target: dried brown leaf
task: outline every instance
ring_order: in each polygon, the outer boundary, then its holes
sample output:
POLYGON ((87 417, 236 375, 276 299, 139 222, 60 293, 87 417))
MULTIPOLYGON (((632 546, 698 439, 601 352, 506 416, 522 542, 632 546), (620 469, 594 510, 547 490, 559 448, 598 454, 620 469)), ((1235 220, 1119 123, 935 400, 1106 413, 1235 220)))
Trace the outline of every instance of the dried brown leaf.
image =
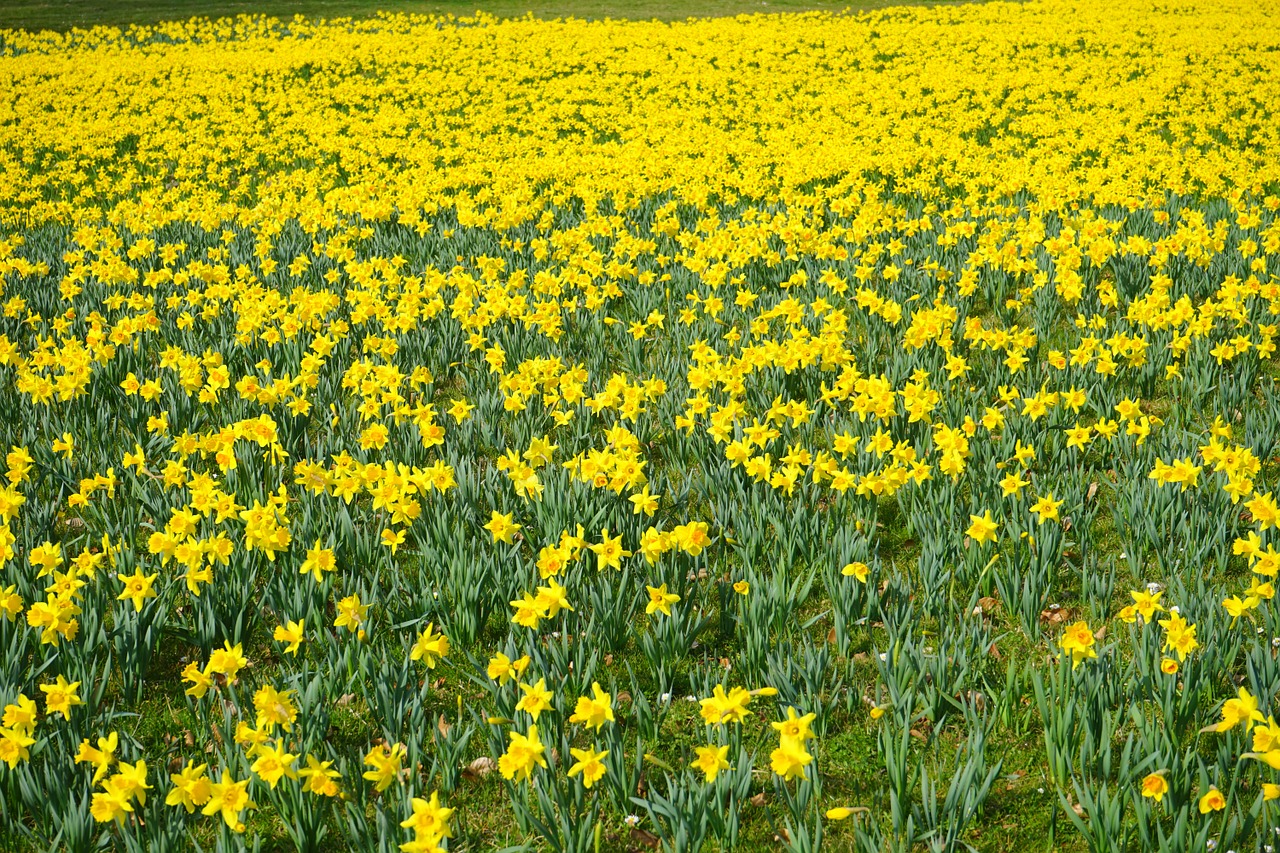
POLYGON ((632 842, 654 849, 658 848, 660 844, 660 839, 656 835, 638 827, 633 827, 630 831, 629 835, 632 842))
POLYGON ((463 778, 472 781, 476 781, 482 779, 494 771, 497 767, 497 762, 489 756, 481 756, 472 761, 463 769, 462 774, 463 778))

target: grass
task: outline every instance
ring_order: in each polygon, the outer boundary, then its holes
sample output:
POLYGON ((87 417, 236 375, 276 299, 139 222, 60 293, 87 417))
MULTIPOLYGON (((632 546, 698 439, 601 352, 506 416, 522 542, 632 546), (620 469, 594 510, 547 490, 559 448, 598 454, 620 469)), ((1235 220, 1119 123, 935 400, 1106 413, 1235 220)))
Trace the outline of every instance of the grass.
POLYGON ((692 17, 706 17, 779 12, 862 10, 894 5, 893 0, 627 0, 560 0, 551 3, 544 0, 261 0, 51 0, 12 0, 0 4, 0 29, 55 30, 64 31, 76 27, 141 25, 199 17, 214 18, 247 14, 263 14, 287 19, 299 14, 311 18, 370 17, 380 12, 466 16, 481 11, 503 17, 520 17, 530 13, 541 19, 572 17, 591 19, 680 20, 692 17))

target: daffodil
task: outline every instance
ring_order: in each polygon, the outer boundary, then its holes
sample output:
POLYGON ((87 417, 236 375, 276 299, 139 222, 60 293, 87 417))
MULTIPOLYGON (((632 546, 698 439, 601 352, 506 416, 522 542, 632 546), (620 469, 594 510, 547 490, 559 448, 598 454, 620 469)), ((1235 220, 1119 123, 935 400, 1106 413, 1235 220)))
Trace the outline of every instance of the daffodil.
POLYGON ((990 511, 986 511, 982 516, 970 515, 970 526, 966 532, 969 537, 979 544, 983 544, 996 539, 996 532, 999 525, 991 519, 990 511))
POLYGON ((1164 776, 1164 771, 1157 771, 1144 777, 1141 784, 1141 793, 1144 798, 1151 798, 1160 803, 1169 790, 1169 786, 1164 776))
POLYGON ((207 768, 206 764, 194 765, 188 763, 177 773, 171 774, 170 780, 173 787, 166 796, 166 805, 183 807, 190 815, 196 810, 209 802, 213 794, 212 783, 205 774, 207 768))
POLYGON ((499 770, 506 779, 510 780, 518 778, 528 781, 535 766, 546 768, 545 747, 539 739, 537 725, 532 725, 526 734, 522 735, 515 731, 509 732, 510 743, 507 750, 499 760, 499 770))
POLYGON ((580 723, 597 731, 607 722, 611 722, 615 720, 612 704, 612 697, 602 689, 598 682, 592 682, 592 697, 583 696, 578 698, 574 713, 570 716, 569 721, 573 723, 580 723))
POLYGON ((59 714, 65 719, 69 719, 73 707, 84 704, 78 693, 80 682, 68 682, 64 676, 58 675, 54 683, 40 685, 40 690, 45 693, 46 714, 59 714))
POLYGON ((154 598, 157 594, 154 589, 154 583, 159 576, 158 573, 145 576, 139 568, 133 575, 127 576, 122 575, 118 578, 124 585, 124 589, 117 595, 117 600, 128 600, 132 602, 136 611, 141 611, 145 600, 149 598, 154 598))
POLYGON ((284 624, 276 626, 273 631, 273 640, 286 644, 285 651, 296 656, 302 643, 305 639, 305 620, 287 620, 284 624))
POLYGON ((450 647, 448 638, 442 633, 434 632, 434 623, 428 623, 426 629, 419 634, 410 652, 410 658, 415 661, 421 660, 430 670, 435 667, 437 660, 444 658, 448 655, 450 647))
POLYGON ((249 779, 235 781, 228 771, 224 771, 218 781, 210 784, 208 800, 201 810, 204 815, 221 815, 226 825, 234 832, 241 833, 246 829, 242 819, 243 813, 248 809, 256 808, 256 804, 249 798, 248 791, 249 779))
POLYGON ((680 596, 667 591, 667 583, 658 587, 646 586, 650 598, 646 606, 646 614, 651 615, 656 612, 660 612, 667 617, 671 615, 671 606, 680 601, 680 596))
POLYGON ((567 775, 571 777, 581 774, 583 782, 585 788, 589 789, 606 774, 606 768, 602 761, 609 755, 608 750, 596 752, 592 749, 583 749, 571 748, 570 753, 577 760, 568 770, 567 775))
POLYGON ((691 766, 702 772, 707 783, 713 783, 721 771, 730 767, 727 757, 730 747, 726 745, 721 746, 709 745, 696 747, 696 757, 691 766))
POLYGON ((1060 640, 1060 647, 1071 655, 1073 669, 1079 666, 1084 660, 1097 658, 1097 653, 1095 647, 1095 636, 1084 621, 1079 621, 1067 627, 1060 640))

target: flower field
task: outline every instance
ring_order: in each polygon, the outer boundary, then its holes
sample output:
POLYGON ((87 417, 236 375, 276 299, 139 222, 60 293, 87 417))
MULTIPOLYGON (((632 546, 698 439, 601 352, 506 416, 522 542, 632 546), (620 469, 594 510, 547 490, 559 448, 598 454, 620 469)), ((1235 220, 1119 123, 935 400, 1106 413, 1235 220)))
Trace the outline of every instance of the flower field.
POLYGON ((0 850, 550 850, 1262 850, 1280 842, 1280 489, 1280 121, 1280 9, 1260 2, 1028 2, 647 22, 388 16, 316 22, 252 18, 0 37, 0 850))

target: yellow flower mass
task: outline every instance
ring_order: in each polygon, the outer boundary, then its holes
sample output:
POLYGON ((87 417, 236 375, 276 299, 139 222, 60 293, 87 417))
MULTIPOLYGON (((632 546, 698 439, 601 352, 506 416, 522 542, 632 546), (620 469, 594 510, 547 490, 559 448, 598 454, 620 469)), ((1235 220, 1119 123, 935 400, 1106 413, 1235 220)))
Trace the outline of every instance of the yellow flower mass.
POLYGON ((714 848, 919 849, 949 838, 1044 846, 1026 785, 1041 787, 1063 833, 1115 827, 1126 837, 1260 849, 1280 790, 1277 453, 1280 449, 1280 17, 1267 2, 1031 0, 657 21, 383 15, 331 21, 250 17, 39 33, 0 30, 0 790, 0 836, 29 849, 146 847, 244 833, 247 847, 428 851, 534 846, 575 849, 700 832, 714 848))

